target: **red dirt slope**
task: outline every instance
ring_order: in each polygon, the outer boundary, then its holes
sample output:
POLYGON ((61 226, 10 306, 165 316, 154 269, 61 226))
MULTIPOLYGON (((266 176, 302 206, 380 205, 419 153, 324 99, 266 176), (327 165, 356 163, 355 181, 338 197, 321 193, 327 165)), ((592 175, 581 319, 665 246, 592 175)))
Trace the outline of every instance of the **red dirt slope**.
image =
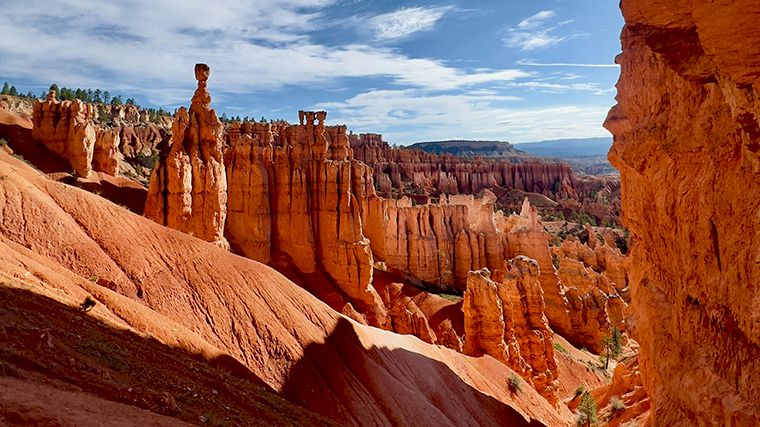
POLYGON ((0 152, 0 253, 5 263, 0 270, 9 277, 36 278, 35 292, 72 307, 89 295, 99 302, 90 315, 114 326, 125 328, 178 350, 201 355, 230 369, 240 370, 240 363, 287 399, 344 424, 489 425, 527 425, 532 417, 534 425, 567 425, 571 416, 566 409, 559 413, 529 386, 512 395, 506 381, 512 371, 491 357, 471 358, 442 347, 429 345, 411 336, 403 336, 361 325, 343 317, 275 271, 259 263, 233 255, 190 236, 160 226, 87 192, 53 181, 6 154, 0 152))

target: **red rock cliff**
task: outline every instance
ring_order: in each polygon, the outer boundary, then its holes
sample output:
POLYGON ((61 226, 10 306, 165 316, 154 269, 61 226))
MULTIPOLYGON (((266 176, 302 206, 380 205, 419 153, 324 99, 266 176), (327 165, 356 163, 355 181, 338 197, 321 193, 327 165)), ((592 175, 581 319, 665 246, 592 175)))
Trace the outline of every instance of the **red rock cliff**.
POLYGON ((518 189, 523 191, 539 193, 549 196, 568 197, 574 196, 575 177, 568 165, 560 163, 527 162, 515 163, 478 159, 470 159, 448 154, 440 155, 403 148, 392 148, 377 134, 352 134, 349 138, 357 159, 373 167, 375 181, 380 192, 385 193, 402 190, 411 185, 420 187, 430 194, 474 194, 484 189, 492 189, 497 187, 518 189))
POLYGON ((227 174, 229 181, 229 209, 226 232, 234 251, 262 262, 270 262, 276 254, 285 254, 299 272, 307 274, 325 272, 352 304, 367 317, 371 325, 389 327, 386 313, 379 295, 371 286, 373 259, 368 239, 363 235, 359 202, 374 193, 369 167, 353 159, 344 126, 324 127, 326 112, 302 112, 299 126, 281 123, 274 126, 248 123, 231 127, 228 133, 227 174))
POLYGON ((33 101, 33 127, 32 134, 33 138, 44 145, 53 153, 68 161, 76 176, 87 177, 92 170, 92 163, 96 137, 96 131, 92 121, 94 114, 93 106, 78 100, 60 102, 56 100, 56 91, 50 91, 47 99, 43 101, 33 101))
POLYGON ((686 1, 622 0, 621 7, 627 23, 622 34, 621 75, 618 85, 618 105, 611 110, 605 125, 616 137, 608 158, 621 171, 624 221, 634 237, 631 268, 634 332, 641 344, 640 362, 643 382, 652 400, 652 418, 655 425, 760 425, 760 318, 757 306, 760 299, 760 32, 760 2, 753 0, 686 1))

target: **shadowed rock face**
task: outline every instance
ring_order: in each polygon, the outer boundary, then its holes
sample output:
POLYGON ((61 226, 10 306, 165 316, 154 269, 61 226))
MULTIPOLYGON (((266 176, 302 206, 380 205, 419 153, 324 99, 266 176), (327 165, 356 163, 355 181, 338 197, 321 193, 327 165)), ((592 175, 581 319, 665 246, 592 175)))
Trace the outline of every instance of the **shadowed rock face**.
POLYGON ((757 306, 760 295, 760 94, 760 2, 747 0, 693 1, 623 0, 621 6, 627 24, 622 34, 621 77, 618 83, 618 105, 611 110, 605 125, 616 137, 608 158, 621 171, 624 221, 634 237, 630 275, 632 283, 633 330, 641 345, 640 361, 643 382, 652 399, 652 416, 657 425, 694 424, 758 425, 760 421, 760 324, 757 306))

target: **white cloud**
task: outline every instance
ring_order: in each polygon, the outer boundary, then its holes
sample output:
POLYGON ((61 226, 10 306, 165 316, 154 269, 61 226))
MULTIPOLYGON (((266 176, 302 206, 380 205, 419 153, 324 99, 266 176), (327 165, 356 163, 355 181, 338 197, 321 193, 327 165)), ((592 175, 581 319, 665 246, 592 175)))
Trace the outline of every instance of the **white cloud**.
POLYGON ((556 15, 556 11, 547 10, 543 10, 530 17, 525 19, 518 24, 517 28, 524 30, 532 30, 537 28, 541 26, 548 20, 552 18, 556 15))
POLYGON ((503 40, 506 46, 517 48, 527 51, 549 47, 571 39, 577 37, 579 34, 562 35, 554 34, 556 30, 574 21, 571 20, 562 21, 555 24, 549 24, 556 16, 556 12, 548 10, 543 10, 521 21, 516 27, 507 29, 507 34, 503 40))
POLYGON ((619 68, 619 65, 613 63, 607 64, 585 63, 565 63, 561 62, 557 63, 540 63, 532 61, 526 60, 518 60, 517 64, 525 66, 546 67, 562 67, 595 68, 619 68))
POLYGON ((541 107, 526 107, 522 98, 502 95, 495 90, 481 90, 455 94, 432 94, 424 90, 407 89, 403 90, 375 90, 362 93, 342 102, 319 103, 313 108, 328 109, 330 121, 351 122, 351 129, 356 132, 380 132, 391 143, 407 144, 424 140, 461 138, 466 139, 489 139, 522 142, 575 137, 604 136, 608 135, 601 125, 610 107, 606 104, 583 106, 566 105, 541 107))
POLYGON ((374 34, 375 40, 386 40, 403 38, 415 33, 426 30, 432 29, 435 25, 452 7, 413 7, 399 9, 395 11, 375 16, 369 19, 368 23, 374 34))
MULTIPOLYGON (((291 85, 309 85, 332 82, 340 78, 382 77, 394 84, 441 90, 488 83, 510 81, 531 75, 523 71, 508 69, 490 69, 470 70, 454 67, 435 59, 409 57, 394 49, 356 44, 330 47, 313 43, 308 33, 323 23, 323 8, 336 0, 264 0, 253 2, 230 0, 222 7, 210 7, 206 1, 140 0, 100 3, 96 6, 85 0, 28 0, 4 5, 4 18, 0 22, 0 75, 78 87, 99 87, 145 97, 149 102, 158 105, 175 105, 188 99, 195 85, 191 70, 195 62, 207 62, 212 66, 211 89, 217 92, 248 93, 263 89, 276 89, 291 85)), ((447 8, 435 8, 402 25, 398 33, 421 29, 447 8)))

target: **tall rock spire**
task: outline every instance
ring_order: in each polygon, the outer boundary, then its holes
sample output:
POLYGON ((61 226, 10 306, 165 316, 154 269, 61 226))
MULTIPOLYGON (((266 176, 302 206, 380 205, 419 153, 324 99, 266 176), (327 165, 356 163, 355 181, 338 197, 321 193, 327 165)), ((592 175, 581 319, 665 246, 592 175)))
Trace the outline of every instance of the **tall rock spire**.
POLYGON ((145 216, 161 224, 195 236, 225 248, 229 247, 224 235, 224 228, 227 212, 227 182, 224 165, 224 127, 210 106, 211 98, 207 88, 210 69, 207 64, 195 64, 195 75, 198 85, 191 102, 190 111, 180 106, 175 115, 169 154, 156 167, 151 178, 145 212, 145 216))

